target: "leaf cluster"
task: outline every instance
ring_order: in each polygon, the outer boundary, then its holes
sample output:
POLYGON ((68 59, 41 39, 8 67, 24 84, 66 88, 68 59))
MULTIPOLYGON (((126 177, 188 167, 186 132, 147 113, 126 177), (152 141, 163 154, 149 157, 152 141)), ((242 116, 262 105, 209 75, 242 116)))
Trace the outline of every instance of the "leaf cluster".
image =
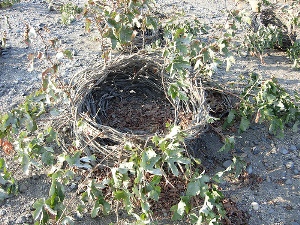
POLYGON ((20 0, 1 0, 0 3, 0 9, 3 8, 10 7, 14 5, 15 4, 20 2, 20 0))
POLYGON ((1 201, 7 198, 12 195, 17 193, 17 184, 15 180, 12 175, 7 169, 5 162, 3 158, 0 158, 0 201, 1 201))
POLYGON ((231 110, 223 126, 225 128, 230 125, 235 121, 236 117, 240 117, 240 123, 239 130, 243 131, 247 130, 252 122, 259 123, 265 122, 269 123, 269 132, 280 137, 283 137, 283 132, 285 125, 293 123, 293 130, 297 133, 300 116, 300 106, 299 97, 297 93, 293 96, 288 93, 285 89, 280 86, 275 78, 272 78, 268 80, 262 80, 258 74, 254 73, 250 73, 247 77, 242 76, 241 78, 246 81, 247 84, 241 94, 240 102, 236 109, 231 110))

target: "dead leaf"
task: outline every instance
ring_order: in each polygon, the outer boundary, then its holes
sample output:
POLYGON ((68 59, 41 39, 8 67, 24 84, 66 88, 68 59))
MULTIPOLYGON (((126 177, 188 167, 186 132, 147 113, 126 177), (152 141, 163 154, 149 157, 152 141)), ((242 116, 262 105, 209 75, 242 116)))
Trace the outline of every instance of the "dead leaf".
POLYGON ((261 116, 261 114, 259 110, 256 115, 255 122, 256 123, 258 123, 261 116))
POLYGON ((8 141, 4 141, 1 139, 0 138, 1 142, 0 143, 2 148, 4 152, 8 155, 12 154, 12 153, 14 150, 14 148, 12 144, 8 141))

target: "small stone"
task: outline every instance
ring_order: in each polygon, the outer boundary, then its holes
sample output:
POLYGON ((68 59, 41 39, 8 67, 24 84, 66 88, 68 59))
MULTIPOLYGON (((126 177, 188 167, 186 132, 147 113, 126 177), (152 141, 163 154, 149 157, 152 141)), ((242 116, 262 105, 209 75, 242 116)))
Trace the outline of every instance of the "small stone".
POLYGON ((270 214, 272 214, 276 211, 275 210, 271 208, 271 209, 268 210, 269 215, 270 214))
POLYGON ((278 150, 284 155, 288 154, 288 150, 285 148, 283 147, 278 150))
POLYGON ((224 162, 223 165, 225 168, 228 168, 233 162, 230 160, 228 160, 224 162))
POLYGON ((300 149, 300 143, 298 144, 296 144, 296 147, 299 151, 300 149))
POLYGON ((296 151, 297 149, 298 148, 294 145, 291 145, 289 149, 292 151, 296 151))
POLYGON ((17 224, 22 224, 26 223, 26 217, 24 216, 20 216, 22 217, 18 217, 18 219, 14 222, 17 224))
POLYGON ((72 183, 70 186, 70 190, 73 191, 71 190, 76 190, 78 186, 77 185, 76 183, 72 183))
POLYGON ((34 223, 33 216, 31 214, 27 214, 25 215, 26 221, 26 223, 33 224, 34 223))
POLYGON ((299 173, 300 172, 296 169, 293 170, 293 171, 295 175, 298 175, 299 173))
POLYGON ((272 181, 270 176, 267 176, 266 179, 267 182, 270 183, 272 181))
POLYGON ((264 137, 263 138, 262 136, 261 141, 267 144, 268 142, 269 144, 269 140, 264 137))
POLYGON ((282 179, 287 179, 286 176, 287 176, 287 172, 285 171, 283 171, 282 174, 282 179))
POLYGON ((20 184, 19 187, 19 192, 21 193, 25 193, 28 189, 26 185, 24 184, 20 184))
POLYGON ((257 130, 259 128, 255 125, 250 125, 250 127, 249 128, 253 130, 257 130))
POLYGON ((32 177, 33 180, 38 180, 39 179, 39 175, 38 174, 34 174, 32 177))
POLYGON ((275 147, 274 146, 271 150, 271 153, 274 154, 277 152, 275 147))
POLYGON ((252 202, 251 205, 252 207, 256 212, 259 208, 259 204, 256 202, 252 202))
POLYGON ((299 223, 297 222, 291 222, 291 225, 299 225, 299 223))
POLYGON ((287 169, 291 169, 294 165, 295 164, 291 161, 290 161, 285 164, 285 165, 287 169))
POLYGON ((53 5, 54 4, 49 4, 48 9, 50 11, 55 11, 55 9, 53 5))
POLYGON ((6 210, 4 209, 2 210, 0 210, 0 217, 7 215, 6 214, 6 210))
POLYGON ((74 56, 78 56, 78 52, 74 50, 72 52, 73 57, 74 56))
POLYGON ((248 174, 252 174, 253 173, 253 169, 252 165, 249 165, 246 169, 246 170, 248 174))
POLYGON ((249 144, 249 141, 245 141, 241 143, 243 147, 245 147, 249 146, 250 142, 249 144))
POLYGON ((259 147, 256 146, 252 148, 252 153, 255 155, 259 154, 261 152, 259 147))
POLYGON ((292 185, 292 183, 293 183, 291 179, 287 179, 285 182, 286 185, 292 185))
POLYGON ((73 214, 75 215, 74 216, 75 220, 79 221, 83 219, 83 215, 81 213, 77 212, 73 214))

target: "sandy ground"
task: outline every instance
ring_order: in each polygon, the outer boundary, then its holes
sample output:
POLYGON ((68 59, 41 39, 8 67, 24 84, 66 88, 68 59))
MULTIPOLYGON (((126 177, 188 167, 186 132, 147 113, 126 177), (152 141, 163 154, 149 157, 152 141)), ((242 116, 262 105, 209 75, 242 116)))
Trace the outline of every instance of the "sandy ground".
MULTIPOLYGON (((269 135, 265 126, 259 125, 253 125, 247 132, 237 135, 236 153, 242 155, 249 164, 248 172, 254 176, 250 181, 238 182, 233 179, 228 178, 226 183, 222 184, 225 195, 235 201, 239 209, 245 211, 249 216, 248 225, 300 225, 300 153, 300 133, 293 133, 287 128, 285 138, 281 140, 269 135), (260 209, 254 210, 250 205, 254 202, 258 203, 260 209)), ((40 42, 35 43, 29 48, 23 41, 23 31, 26 23, 36 27, 48 26, 50 30, 45 39, 56 37, 62 40, 62 44, 72 50, 75 54, 74 59, 64 63, 61 69, 61 73, 67 80, 75 73, 87 67, 100 60, 99 46, 92 41, 91 35, 84 32, 84 25, 82 21, 76 21, 70 26, 65 26, 60 23, 60 14, 55 11, 49 12, 47 1, 29 0, 17 4, 10 8, 0 10, 0 29, 8 32, 7 48, 0 57, 0 113, 10 110, 23 100, 26 95, 40 86, 41 71, 46 67, 40 62, 36 62, 34 71, 28 72, 28 54, 40 50, 40 42), (4 22, 7 15, 10 27, 4 22)), ((13 159, 5 156, 8 161, 8 166, 18 181, 20 190, 19 194, 0 203, 0 224, 32 224, 32 203, 39 198, 46 197, 50 185, 46 175, 36 171, 27 176, 23 175, 13 159)), ((289 91, 300 91, 300 72, 294 69, 284 53, 275 51, 271 51, 264 59, 266 64, 262 65, 259 59, 249 56, 236 59, 237 63, 232 68, 230 72, 226 72, 221 68, 212 78, 222 82, 235 81, 240 74, 252 71, 259 73, 265 78, 273 76, 289 91)), ((210 24, 221 23, 224 19, 224 9, 234 7, 232 1, 195 1, 191 0, 179 1, 161 1, 162 8, 170 9, 174 8, 186 10, 187 15, 193 15, 210 24)), ((222 144, 215 133, 207 133, 204 137, 204 146, 207 152, 206 165, 215 164, 210 170, 222 168, 224 163, 228 160, 228 156, 219 156, 217 151, 222 144)), ((116 216, 100 217, 92 219, 87 216, 81 218, 74 215, 76 224, 108 224, 116 221, 116 216)), ((124 218, 122 223, 126 223, 126 217, 123 213, 119 218, 124 218)), ((70 195, 74 197, 76 193, 70 189, 70 195)), ((168 224, 177 224, 172 221, 168 224)), ((4 153, 0 152, 1 158, 4 153)))

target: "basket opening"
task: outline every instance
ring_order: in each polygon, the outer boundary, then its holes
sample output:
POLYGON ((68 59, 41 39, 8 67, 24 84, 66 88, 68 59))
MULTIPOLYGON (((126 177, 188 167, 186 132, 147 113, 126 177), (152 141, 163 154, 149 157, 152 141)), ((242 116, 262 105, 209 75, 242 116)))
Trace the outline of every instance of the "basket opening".
POLYGON ((105 80, 93 88, 88 97, 92 100, 95 109, 90 114, 98 124, 108 126, 124 133, 131 133, 139 135, 145 134, 162 133, 166 130, 165 124, 168 122, 171 123, 174 119, 174 110, 171 103, 167 99, 161 83, 160 75, 151 73, 151 76, 144 74, 135 75, 137 74, 125 72, 110 72, 105 80))

